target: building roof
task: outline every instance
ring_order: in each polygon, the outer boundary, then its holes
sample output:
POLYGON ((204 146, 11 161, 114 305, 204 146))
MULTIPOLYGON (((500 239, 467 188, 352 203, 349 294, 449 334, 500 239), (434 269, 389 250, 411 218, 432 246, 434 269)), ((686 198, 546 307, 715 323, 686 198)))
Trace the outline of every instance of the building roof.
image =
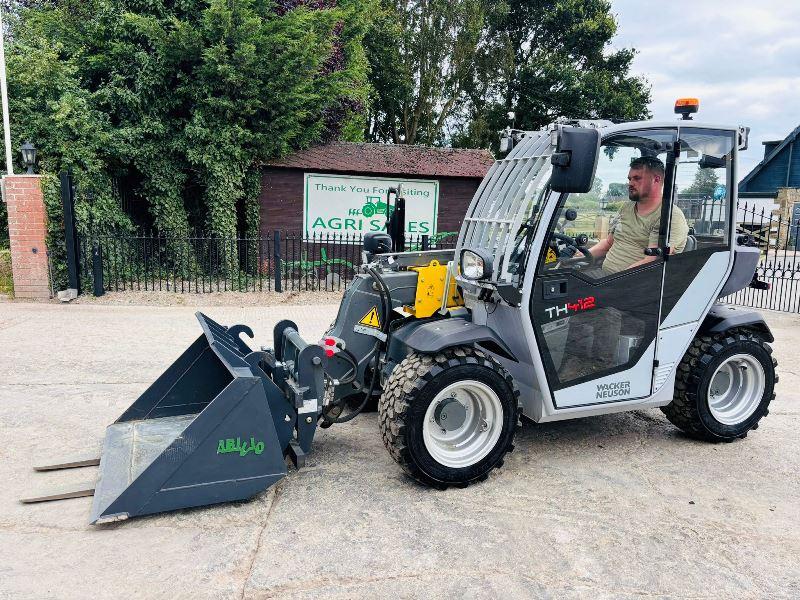
POLYGON ((793 132, 773 147, 774 142, 765 142, 765 158, 739 183, 739 194, 763 194, 774 195, 780 187, 800 188, 800 127, 797 127, 793 132))
POLYGON ((317 146, 297 152, 283 159, 266 162, 267 166, 323 171, 442 177, 483 178, 495 160, 488 150, 443 148, 412 145, 395 145, 371 143, 334 142, 326 145, 317 146))

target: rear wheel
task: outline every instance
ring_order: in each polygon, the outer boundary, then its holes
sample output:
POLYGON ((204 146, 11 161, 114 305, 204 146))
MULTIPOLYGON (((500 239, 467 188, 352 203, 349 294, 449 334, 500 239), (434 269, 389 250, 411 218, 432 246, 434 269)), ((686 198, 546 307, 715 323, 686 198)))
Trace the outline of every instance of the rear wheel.
POLYGON ((685 432, 695 437, 712 441, 731 441, 737 438, 744 438, 749 430, 757 428, 759 420, 768 414, 768 407, 774 396, 774 385, 777 380, 775 369, 777 362, 772 356, 772 350, 768 343, 751 330, 736 329, 714 336, 697 336, 678 367, 673 401, 661 409, 670 421, 685 432))
POLYGON ((394 369, 379 403, 379 423, 384 443, 392 456, 409 475, 426 484, 441 488, 451 485, 464 486, 485 479, 489 471, 500 466, 506 453, 512 449, 513 438, 518 419, 518 393, 511 377, 503 367, 482 352, 470 347, 458 347, 433 355, 411 354, 394 369))

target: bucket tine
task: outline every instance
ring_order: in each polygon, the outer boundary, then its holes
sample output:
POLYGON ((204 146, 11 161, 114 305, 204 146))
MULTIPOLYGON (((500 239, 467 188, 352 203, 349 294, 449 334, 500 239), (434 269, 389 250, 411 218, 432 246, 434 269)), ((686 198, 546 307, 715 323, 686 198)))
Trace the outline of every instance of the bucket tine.
POLYGON ((93 466, 98 466, 100 463, 100 456, 85 456, 83 457, 75 457, 63 459, 60 462, 46 465, 38 465, 33 467, 35 471, 40 472, 60 470, 93 466))
POLYGON ((45 494, 34 496, 27 498, 20 499, 20 502, 26 504, 53 501, 90 496, 94 495, 95 489, 94 483, 88 482, 82 484, 66 486, 62 488, 58 488, 45 494))

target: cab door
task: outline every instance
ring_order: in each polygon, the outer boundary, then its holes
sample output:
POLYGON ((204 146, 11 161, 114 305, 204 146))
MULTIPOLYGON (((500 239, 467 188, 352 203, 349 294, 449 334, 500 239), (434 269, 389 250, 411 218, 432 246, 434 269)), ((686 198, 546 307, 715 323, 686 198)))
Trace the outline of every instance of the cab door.
MULTIPOLYGON (((667 233, 676 163, 677 129, 667 128, 624 132, 608 137, 603 143, 593 186, 589 194, 563 194, 552 220, 539 259, 530 304, 531 316, 554 405, 563 408, 622 401, 647 397, 651 394, 664 275, 664 257, 656 255, 651 262, 611 272, 604 268, 604 260, 591 261, 583 257, 591 247, 607 237, 613 229, 629 225, 620 221, 620 209, 628 202, 628 173, 632 160, 644 156, 658 159, 664 166, 662 201, 657 224, 660 248, 667 247, 667 233)), ((644 246, 640 258, 646 258, 644 246)))

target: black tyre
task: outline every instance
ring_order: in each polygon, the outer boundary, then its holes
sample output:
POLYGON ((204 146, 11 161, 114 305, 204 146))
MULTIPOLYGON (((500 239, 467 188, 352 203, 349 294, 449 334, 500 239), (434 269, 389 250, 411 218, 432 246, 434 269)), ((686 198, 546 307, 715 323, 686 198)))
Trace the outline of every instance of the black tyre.
POLYGON ((775 370, 777 362, 768 343, 755 332, 747 329, 733 329, 722 334, 697 336, 678 367, 673 401, 661 410, 674 425, 693 437, 710 441, 729 441, 745 437, 749 430, 757 428, 760 420, 767 415, 770 402, 775 398, 774 386, 777 381, 775 370))
POLYGON ((510 375, 502 366, 479 350, 469 347, 455 347, 434 355, 411 354, 394 369, 382 395, 378 407, 380 428, 384 443, 394 459, 407 473, 420 482, 439 488, 453 485, 462 487, 484 479, 493 468, 501 466, 505 454, 513 448, 513 439, 519 416, 519 393, 510 375))

